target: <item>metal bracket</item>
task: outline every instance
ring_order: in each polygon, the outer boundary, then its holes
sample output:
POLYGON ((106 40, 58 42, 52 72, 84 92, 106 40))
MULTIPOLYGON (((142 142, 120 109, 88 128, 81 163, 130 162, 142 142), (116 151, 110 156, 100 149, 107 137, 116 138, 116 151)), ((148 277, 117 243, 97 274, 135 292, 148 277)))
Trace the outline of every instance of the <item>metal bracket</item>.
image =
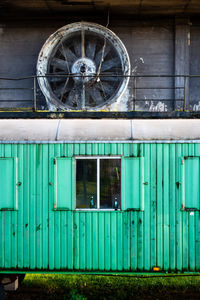
POLYGON ((189 207, 185 207, 180 210, 182 211, 191 212, 196 211, 200 211, 200 209, 189 207))
POLYGON ((132 212, 137 211, 139 212, 140 210, 141 212, 144 211, 139 208, 129 208, 125 210, 125 212, 129 212, 134 211, 132 212))

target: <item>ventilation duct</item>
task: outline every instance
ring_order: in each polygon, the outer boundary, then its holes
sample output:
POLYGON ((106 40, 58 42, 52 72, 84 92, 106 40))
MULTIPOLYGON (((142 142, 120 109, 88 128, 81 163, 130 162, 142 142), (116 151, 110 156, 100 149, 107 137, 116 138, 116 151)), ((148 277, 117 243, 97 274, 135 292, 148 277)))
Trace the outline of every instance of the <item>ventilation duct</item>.
POLYGON ((83 22, 79 22, 64 26, 50 36, 42 48, 40 52, 37 64, 37 72, 39 85, 46 99, 50 110, 82 110, 95 111, 105 109, 113 103, 119 100, 127 87, 130 71, 130 63, 128 54, 125 47, 120 39, 109 29, 97 24, 83 22))

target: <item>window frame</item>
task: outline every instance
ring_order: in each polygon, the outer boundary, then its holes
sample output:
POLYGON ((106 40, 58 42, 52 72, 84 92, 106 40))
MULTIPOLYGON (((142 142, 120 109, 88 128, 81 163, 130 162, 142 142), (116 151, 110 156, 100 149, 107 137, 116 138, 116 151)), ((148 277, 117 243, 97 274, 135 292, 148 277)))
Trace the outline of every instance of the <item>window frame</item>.
MULTIPOLYGON (((73 168, 74 158, 72 157, 54 157, 52 163, 53 161, 53 167, 52 180, 49 181, 55 183, 49 185, 53 187, 53 198, 52 207, 53 211, 67 211, 72 210, 73 206, 73 201, 72 203, 73 195, 73 189, 74 191, 73 184, 73 179, 74 173, 73 175, 74 166, 73 168), (70 194, 69 198, 67 197, 64 198, 69 200, 68 205, 61 205, 60 207, 60 202, 58 196, 58 187, 59 189, 58 182, 58 174, 59 176, 58 168, 58 164, 60 160, 63 161, 67 162, 67 160, 71 164, 69 174, 67 168, 65 169, 66 173, 64 174, 65 176, 69 176, 71 179, 71 184, 68 188, 69 192, 70 190, 70 194)), ((63 172, 62 175, 63 176, 63 172)))
POLYGON ((121 209, 122 188, 122 175, 121 173, 120 180, 120 201, 119 208, 116 209, 112 208, 100 208, 100 159, 118 159, 120 160, 120 164, 121 170, 122 172, 122 156, 118 156, 114 155, 116 156, 77 156, 73 157, 75 158, 75 210, 79 211, 121 211, 122 207, 121 209), (76 179, 77 161, 80 159, 93 159, 97 160, 97 208, 77 208, 76 206, 77 202, 76 191, 76 186, 77 184, 76 179))
POLYGON ((179 177, 178 175, 179 181, 175 183, 177 184, 181 184, 180 188, 178 188, 179 200, 179 207, 181 212, 187 211, 186 212, 200 211, 200 203, 198 203, 199 205, 199 207, 195 207, 195 205, 189 206, 192 204, 188 205, 187 206, 186 189, 186 172, 185 174, 186 167, 185 165, 187 160, 194 159, 196 159, 195 158, 199 160, 199 169, 200 167, 200 156, 196 155, 190 156, 188 155, 186 156, 187 155, 179 157, 179 177))
POLYGON ((12 160, 13 162, 13 178, 11 178, 11 185, 13 185, 13 203, 12 207, 8 205, 2 206, 2 208, 0 204, 0 212, 3 211, 18 211, 18 188, 21 184, 22 183, 18 182, 18 158, 14 156, 12 157, 0 157, 0 161, 3 160, 12 160))

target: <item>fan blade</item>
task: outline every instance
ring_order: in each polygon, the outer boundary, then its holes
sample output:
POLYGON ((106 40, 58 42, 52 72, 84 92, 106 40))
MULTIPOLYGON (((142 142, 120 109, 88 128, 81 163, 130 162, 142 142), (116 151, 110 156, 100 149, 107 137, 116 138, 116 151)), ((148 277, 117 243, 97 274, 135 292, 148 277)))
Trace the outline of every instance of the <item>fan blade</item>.
POLYGON ((77 60, 77 56, 67 47, 63 45, 62 45, 60 49, 60 50, 62 54, 65 58, 68 63, 72 63, 77 60))
POLYGON ((104 102, 104 100, 99 90, 100 89, 98 89, 95 87, 91 88, 89 88, 88 91, 88 93, 93 100, 94 100, 95 104, 99 105, 100 104, 104 102))
POLYGON ((51 65, 54 67, 66 72, 68 72, 68 63, 65 61, 61 59, 57 58, 53 58, 51 62, 51 65))
MULTIPOLYGON (((101 49, 97 52, 97 53, 95 57, 95 62, 97 67, 98 67, 101 61, 102 57, 102 52, 103 48, 101 49)), ((104 59, 105 59, 110 50, 110 46, 106 46, 104 52, 103 60, 104 59)))
POLYGON ((53 74, 51 78, 50 76, 47 77, 49 82, 51 83, 55 83, 59 84, 59 85, 63 83, 66 79, 65 77, 56 77, 58 76, 53 77, 53 74))
POLYGON ((75 109, 80 109, 81 107, 80 103, 81 97, 80 90, 75 86, 69 93, 67 99, 67 101, 66 101, 68 105, 75 109))
POLYGON ((61 85, 63 86, 57 87, 58 88, 54 89, 54 93, 55 93, 57 97, 61 97, 62 99, 62 96, 66 94, 66 93, 70 91, 71 87, 66 85, 61 85))
POLYGON ((112 76, 107 77, 109 76, 100 76, 100 78, 102 82, 107 81, 116 82, 120 82, 121 81, 121 77, 114 76, 110 75, 112 76))
POLYGON ((81 57, 81 45, 79 41, 75 40, 73 43, 75 53, 78 59, 79 58, 81 57))
POLYGON ((89 95, 86 89, 85 96, 85 106, 90 106, 89 99, 89 95))
POLYGON ((68 96, 67 103, 68 104, 71 106, 73 106, 76 94, 76 90, 74 89, 73 89, 69 92, 68 96))
POLYGON ((120 65, 120 61, 118 57, 114 58, 113 58, 106 61, 103 61, 101 68, 101 72, 103 72, 112 68, 114 68, 120 65))
POLYGON ((87 46, 86 49, 86 57, 87 57, 93 60, 94 58, 96 47, 96 42, 94 39, 93 41, 89 41, 87 46))
POLYGON ((114 87, 111 83, 104 82, 100 81, 98 86, 97 84, 96 86, 101 92, 102 90, 105 96, 109 96, 110 97, 114 91, 115 88, 114 87))

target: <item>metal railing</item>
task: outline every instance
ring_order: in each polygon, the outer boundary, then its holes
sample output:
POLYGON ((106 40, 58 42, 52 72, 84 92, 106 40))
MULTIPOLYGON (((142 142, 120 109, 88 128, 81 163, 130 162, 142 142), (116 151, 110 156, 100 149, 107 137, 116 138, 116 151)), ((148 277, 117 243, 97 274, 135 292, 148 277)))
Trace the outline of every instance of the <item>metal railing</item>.
MULTIPOLYGON (((155 112, 188 111, 186 112, 200 111, 200 75, 138 75, 133 74, 128 76, 130 79, 128 88, 129 92, 128 99, 129 107, 129 111, 136 111, 143 112, 141 111, 155 112)), ((37 76, 35 75, 17 78, 4 77, 0 77, 0 111, 16 111, 17 109, 29 111, 45 111, 45 99, 38 84, 38 77, 68 77, 79 76, 84 77, 83 75, 71 74, 54 75, 50 74, 45 76, 37 76)), ((126 77, 123 75, 112 75, 112 77, 126 77)), ((111 77, 111 75, 100 74, 99 77, 107 76, 111 77)))

